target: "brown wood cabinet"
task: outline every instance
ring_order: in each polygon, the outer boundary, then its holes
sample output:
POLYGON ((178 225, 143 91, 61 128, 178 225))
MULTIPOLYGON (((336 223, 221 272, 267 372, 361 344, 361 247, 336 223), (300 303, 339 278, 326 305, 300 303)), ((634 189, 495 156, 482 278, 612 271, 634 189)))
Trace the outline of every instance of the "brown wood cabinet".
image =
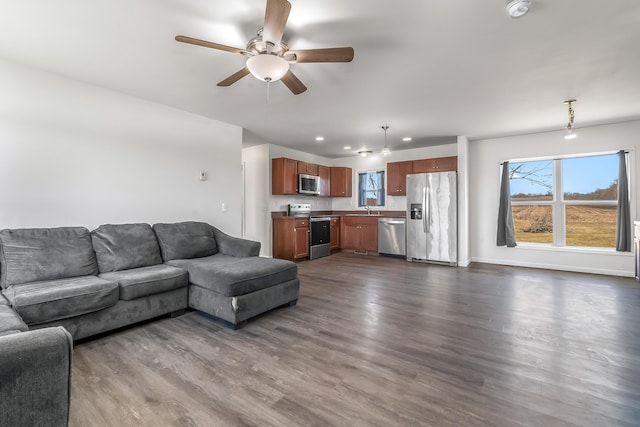
POLYGON ((340 233, 340 246, 342 249, 363 250, 373 252, 377 252, 378 248, 377 242, 378 236, 378 217, 356 216, 351 217, 345 216, 341 218, 340 233))
POLYGON ((340 217, 332 217, 330 221, 330 250, 340 249, 340 217))
POLYGON ((413 161, 405 161, 401 162, 393 162, 387 163, 387 195, 402 196, 406 195, 406 176, 413 173, 413 161))
POLYGON ((352 169, 347 167, 330 167, 330 197, 352 197, 352 169))
POLYGON ((416 160, 413 161, 413 173, 423 173, 440 172, 457 171, 457 156, 453 156, 449 157, 446 157, 416 160))
POLYGON ((273 232, 272 253, 274 258, 293 260, 309 256, 309 220, 292 217, 277 217, 273 219, 273 232))
POLYGON ((272 161, 272 195, 293 195, 297 194, 298 186, 298 182, 297 161, 292 159, 284 158, 274 158, 272 161))
POLYGON ((304 258, 309 256, 309 220, 305 219, 295 219, 294 238, 294 259, 304 258))
POLYGON ((297 164, 297 172, 300 174, 305 174, 317 176, 319 175, 319 165, 300 161, 298 161, 297 164))
POLYGON ((328 197, 330 194, 330 168, 326 166, 318 165, 318 173, 320 180, 319 188, 320 192, 319 196, 328 197))

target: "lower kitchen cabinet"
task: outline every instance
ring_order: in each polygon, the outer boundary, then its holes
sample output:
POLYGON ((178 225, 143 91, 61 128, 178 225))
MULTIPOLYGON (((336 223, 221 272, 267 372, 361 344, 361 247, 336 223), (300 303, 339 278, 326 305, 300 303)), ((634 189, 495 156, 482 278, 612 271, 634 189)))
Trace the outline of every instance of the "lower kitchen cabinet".
POLYGON ((273 219, 273 239, 272 249, 273 257, 281 259, 291 260, 308 257, 309 255, 309 220, 291 217, 278 217, 273 219))
POLYGON ((342 249, 357 250, 363 250, 369 252, 377 252, 378 248, 377 244, 378 236, 378 217, 356 216, 351 217, 346 216, 341 218, 340 233, 340 246, 342 249))
POLYGON ((309 257, 309 220, 305 219, 295 219, 294 238, 294 259, 309 257))
POLYGON ((340 249, 340 217, 332 217, 330 221, 330 250, 340 249))

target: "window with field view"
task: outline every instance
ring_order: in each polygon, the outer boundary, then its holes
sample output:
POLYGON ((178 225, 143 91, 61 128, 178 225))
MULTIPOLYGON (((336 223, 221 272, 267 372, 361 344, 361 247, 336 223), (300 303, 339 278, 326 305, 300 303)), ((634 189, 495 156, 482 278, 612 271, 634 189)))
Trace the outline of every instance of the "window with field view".
POLYGON ((509 163, 511 197, 516 241, 520 243, 534 243, 564 246, 596 247, 615 248, 617 198, 618 158, 616 154, 536 161, 516 162, 509 163))

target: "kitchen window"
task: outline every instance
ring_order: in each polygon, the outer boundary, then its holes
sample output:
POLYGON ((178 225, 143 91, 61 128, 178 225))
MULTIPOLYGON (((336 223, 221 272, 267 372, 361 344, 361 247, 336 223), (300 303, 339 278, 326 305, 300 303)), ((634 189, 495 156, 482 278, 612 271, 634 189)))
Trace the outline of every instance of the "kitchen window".
POLYGON ((616 248, 617 193, 619 165, 618 154, 608 154, 548 160, 520 161, 509 162, 510 191, 516 242, 578 247, 616 248))
POLYGON ((385 171, 375 171, 373 172, 362 172, 358 174, 358 206, 361 207, 372 206, 377 207, 385 205, 385 171))

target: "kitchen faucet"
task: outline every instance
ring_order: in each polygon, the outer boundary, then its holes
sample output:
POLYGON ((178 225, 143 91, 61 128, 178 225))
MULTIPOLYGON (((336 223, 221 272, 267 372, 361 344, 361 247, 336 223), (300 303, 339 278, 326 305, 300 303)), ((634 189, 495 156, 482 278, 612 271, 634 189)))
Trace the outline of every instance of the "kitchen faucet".
POLYGON ((368 206, 365 206, 366 211, 367 209, 367 215, 370 215, 371 213, 370 208, 371 207, 367 205, 368 206))

